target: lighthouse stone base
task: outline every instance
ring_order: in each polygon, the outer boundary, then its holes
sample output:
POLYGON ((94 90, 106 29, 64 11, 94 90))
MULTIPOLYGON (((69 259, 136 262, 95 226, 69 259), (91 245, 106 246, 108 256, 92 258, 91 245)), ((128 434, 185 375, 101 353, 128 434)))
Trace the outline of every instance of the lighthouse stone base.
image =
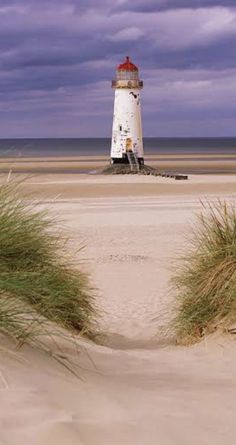
POLYGON ((131 174, 131 175, 135 174, 144 175, 153 175, 158 176, 160 172, 156 169, 146 165, 142 164, 140 164, 140 166, 139 170, 131 170, 130 165, 126 163, 116 163, 111 165, 107 165, 101 172, 103 174, 114 175, 121 174, 119 175, 126 174, 131 174))

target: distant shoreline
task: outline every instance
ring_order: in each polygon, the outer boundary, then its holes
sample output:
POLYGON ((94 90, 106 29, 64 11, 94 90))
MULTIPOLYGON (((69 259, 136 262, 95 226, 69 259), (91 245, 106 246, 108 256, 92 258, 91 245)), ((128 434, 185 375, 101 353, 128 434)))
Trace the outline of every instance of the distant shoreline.
MULTIPOLYGON (((79 174, 101 172, 104 167, 109 164, 109 156, 87 155, 89 156, 77 156, 21 157, 5 157, 0 158, 0 173, 8 173, 11 169, 14 173, 21 174, 79 174)), ((160 170, 160 172, 167 172, 191 174, 236 174, 236 154, 200 154, 178 154, 160 154, 156 155, 148 153, 145 157, 145 163, 160 170)))

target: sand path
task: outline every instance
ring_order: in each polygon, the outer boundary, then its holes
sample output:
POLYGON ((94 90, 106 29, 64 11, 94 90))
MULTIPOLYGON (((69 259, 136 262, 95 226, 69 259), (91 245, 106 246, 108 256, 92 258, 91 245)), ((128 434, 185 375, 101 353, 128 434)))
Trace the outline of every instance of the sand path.
MULTIPOLYGON (((197 214, 201 208, 201 199, 217 199, 216 195, 208 194, 208 198, 203 195, 193 196, 194 195, 144 197, 136 196, 112 198, 108 197, 67 200, 52 205, 52 209, 63 219, 66 232, 70 233, 71 239, 71 248, 75 249, 84 246, 77 258, 85 264, 86 270, 90 273, 92 281, 97 290, 97 304, 102 313, 99 322, 99 327, 102 332, 107 334, 109 345, 116 347, 131 347, 145 345, 148 341, 148 347, 159 343, 162 327, 166 325, 166 320, 169 316, 173 301, 174 295, 169 282, 174 270, 179 263, 179 257, 185 254, 188 242, 188 236, 197 214)), ((233 200, 232 195, 222 194, 223 199, 233 200)))
MULTIPOLYGON (((75 250, 82 245, 86 246, 78 255, 83 267, 90 272, 92 280, 98 290, 97 303, 101 311, 99 329, 107 334, 110 348, 85 343, 77 360, 82 380, 77 380, 51 360, 37 352, 26 349, 21 354, 27 362, 20 362, 1 352, 0 379, 0 403, 1 443, 8 445, 22 444, 27 445, 71 444, 86 445, 190 445, 219 445, 235 443, 236 386, 235 381, 236 362, 235 357, 235 339, 213 339, 192 348, 181 348, 159 345, 159 333, 168 316, 172 297, 169 287, 170 268, 187 242, 185 238, 199 208, 199 195, 141 196, 130 194, 130 196, 64 199, 63 196, 50 205, 52 210, 64 220, 64 228, 72 238, 71 249, 75 250)), ((233 198, 227 189, 220 197, 233 198)), ((207 191, 200 196, 215 198, 207 191)))

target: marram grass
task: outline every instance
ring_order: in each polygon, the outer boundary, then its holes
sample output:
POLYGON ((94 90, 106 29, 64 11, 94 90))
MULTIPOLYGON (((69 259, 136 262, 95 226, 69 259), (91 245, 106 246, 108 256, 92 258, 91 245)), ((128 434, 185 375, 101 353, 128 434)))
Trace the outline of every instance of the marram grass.
POLYGON ((1 184, 0 189, 0 331, 13 337, 21 344, 25 342, 47 350, 43 345, 42 340, 43 335, 50 333, 48 323, 53 322, 51 330, 59 332, 58 329, 64 328, 73 334, 84 333, 88 336, 92 336, 92 325, 94 317, 94 311, 93 300, 87 277, 84 273, 68 264, 69 259, 63 255, 63 239, 54 226, 54 222, 47 212, 37 211, 37 204, 30 204, 22 198, 19 192, 19 183, 14 183, 1 184))
POLYGON ((186 344, 192 343, 213 332, 219 327, 225 329, 231 324, 236 322, 236 212, 234 206, 225 202, 218 201, 214 204, 203 204, 203 210, 199 217, 193 235, 189 254, 183 259, 182 263, 173 280, 173 284, 177 290, 177 305, 175 309, 174 325, 178 342, 186 344))

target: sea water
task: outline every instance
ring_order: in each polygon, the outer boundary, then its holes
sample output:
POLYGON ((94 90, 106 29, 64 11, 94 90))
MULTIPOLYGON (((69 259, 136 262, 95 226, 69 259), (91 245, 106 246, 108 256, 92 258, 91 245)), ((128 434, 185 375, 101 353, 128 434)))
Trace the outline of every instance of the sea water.
MULTIPOLYGON (((67 138, 63 139, 0 139, 0 157, 63 157, 86 156, 91 156, 110 155, 110 138, 67 138)), ((144 138, 144 145, 145 155, 164 154, 182 154, 189 155, 194 154, 203 155, 219 154, 224 155, 236 154, 236 138, 144 138)))

